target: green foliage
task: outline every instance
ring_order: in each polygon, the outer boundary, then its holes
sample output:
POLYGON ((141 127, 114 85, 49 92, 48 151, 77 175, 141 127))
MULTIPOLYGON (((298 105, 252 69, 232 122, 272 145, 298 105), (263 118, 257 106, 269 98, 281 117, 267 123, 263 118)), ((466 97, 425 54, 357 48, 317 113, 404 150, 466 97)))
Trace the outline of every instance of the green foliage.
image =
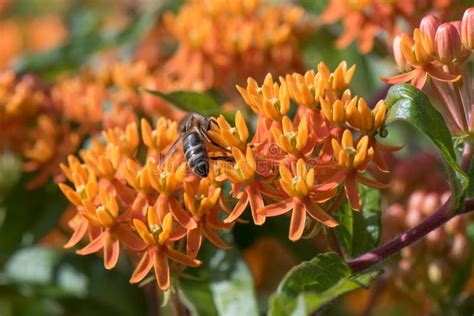
MULTIPOLYGON (((225 250, 219 249, 209 243, 205 243, 201 249, 199 257, 203 262, 202 266, 196 269, 188 270, 191 276, 184 275, 179 280, 179 284, 185 305, 193 312, 193 315, 250 315, 248 316, 258 315, 257 304, 254 289, 254 285, 252 276, 238 249, 233 248, 229 250, 225 250)), ((228 243, 232 242, 230 232, 224 232, 223 237, 228 243)))
POLYGON ((442 154, 448 167, 447 169, 453 198, 453 207, 457 207, 462 199, 465 192, 468 186, 468 177, 461 169, 456 160, 456 156, 450 132, 445 123, 441 114, 433 107, 425 94, 420 90, 408 84, 400 84, 391 87, 387 95, 386 101, 388 108, 388 113, 386 122, 387 126, 395 121, 403 121, 415 127, 427 136, 437 147, 442 154))
POLYGON ((125 315, 144 314, 146 311, 144 298, 140 289, 127 283, 128 276, 122 274, 116 269, 112 271, 106 271, 103 267, 100 258, 93 256, 84 257, 58 250, 36 246, 19 249, 6 263, 0 287, 0 312, 4 315, 61 315, 65 314, 80 315, 104 315, 108 314, 125 315))
POLYGON ((63 45, 41 54, 26 54, 15 61, 14 69, 18 73, 34 72, 47 78, 51 78, 65 71, 69 71, 77 69, 87 62, 90 57, 95 53, 108 47, 124 45, 134 45, 152 25, 156 19, 158 12, 157 8, 154 10, 150 10, 136 17, 126 28, 114 33, 105 33, 101 32, 101 22, 98 15, 90 12, 76 12, 71 19, 71 39, 63 45))
POLYGON ((355 257, 373 249, 379 244, 381 233, 381 194, 379 190, 360 185, 359 187, 362 203, 362 208, 360 212, 353 212, 347 202, 343 204, 335 215, 340 225, 334 228, 338 240, 341 244, 347 254, 351 257, 355 257))
POLYGON ((324 305, 341 295, 353 290, 363 287, 367 287, 373 279, 377 276, 378 272, 373 271, 362 274, 355 275, 351 275, 351 270, 343 260, 335 253, 327 253, 318 255, 310 261, 303 262, 289 271, 280 284, 277 291, 270 299, 270 308, 269 315, 274 316, 295 315, 308 315, 316 311, 324 305))
POLYGON ((67 201, 60 191, 56 184, 50 181, 42 187, 31 191, 26 191, 25 184, 29 177, 25 176, 17 184, 7 195, 1 205, 3 209, 3 220, 0 224, 0 263, 4 262, 12 252, 22 245, 30 245, 36 242, 42 237, 51 229, 57 225, 60 215, 67 206, 67 201))
POLYGON ((146 92, 152 94, 161 98, 182 110, 189 112, 195 112, 199 113, 203 115, 215 115, 219 114, 221 110, 220 106, 217 102, 212 96, 208 94, 190 91, 176 91, 169 93, 165 93, 158 91, 146 89, 142 90, 146 92))

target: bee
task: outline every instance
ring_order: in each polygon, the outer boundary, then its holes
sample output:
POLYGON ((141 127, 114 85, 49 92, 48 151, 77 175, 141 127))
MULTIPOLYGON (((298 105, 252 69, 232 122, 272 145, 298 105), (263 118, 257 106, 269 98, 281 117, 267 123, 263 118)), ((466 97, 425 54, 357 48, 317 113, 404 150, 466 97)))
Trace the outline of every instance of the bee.
POLYGON ((189 113, 180 120, 178 127, 178 131, 180 136, 176 142, 172 146, 166 155, 165 159, 170 156, 175 149, 177 144, 181 143, 185 159, 189 167, 193 173, 200 177, 207 177, 210 169, 210 160, 223 160, 233 162, 233 158, 228 156, 216 157, 210 157, 207 150, 207 144, 211 143, 211 144, 225 152, 229 152, 229 150, 221 146, 215 142, 209 137, 208 132, 212 127, 212 124, 218 124, 213 118, 206 117, 196 113, 189 113))

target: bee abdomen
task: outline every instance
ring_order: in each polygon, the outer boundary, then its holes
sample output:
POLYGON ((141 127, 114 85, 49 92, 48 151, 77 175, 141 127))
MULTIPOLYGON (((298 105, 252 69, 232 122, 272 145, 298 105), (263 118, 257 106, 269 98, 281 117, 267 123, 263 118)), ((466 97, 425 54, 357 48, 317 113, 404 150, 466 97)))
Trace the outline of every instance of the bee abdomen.
POLYGON ((197 133, 190 133, 183 138, 183 149, 186 161, 187 161, 188 165, 195 174, 201 177, 207 177, 209 170, 209 159, 207 154, 207 150, 204 143, 200 137, 197 133))

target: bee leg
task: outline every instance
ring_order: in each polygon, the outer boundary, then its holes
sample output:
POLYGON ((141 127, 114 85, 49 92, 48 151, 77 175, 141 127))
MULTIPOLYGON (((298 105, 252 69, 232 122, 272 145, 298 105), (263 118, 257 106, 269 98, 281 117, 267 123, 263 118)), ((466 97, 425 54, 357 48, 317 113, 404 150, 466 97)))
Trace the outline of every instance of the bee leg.
POLYGON ((203 137, 209 142, 218 148, 219 148, 226 152, 230 152, 230 150, 226 148, 223 147, 210 138, 206 131, 203 127, 199 127, 200 132, 203 137))
POLYGON ((235 162, 234 158, 232 157, 224 156, 220 156, 218 157, 208 157, 212 160, 220 160, 230 162, 235 162))

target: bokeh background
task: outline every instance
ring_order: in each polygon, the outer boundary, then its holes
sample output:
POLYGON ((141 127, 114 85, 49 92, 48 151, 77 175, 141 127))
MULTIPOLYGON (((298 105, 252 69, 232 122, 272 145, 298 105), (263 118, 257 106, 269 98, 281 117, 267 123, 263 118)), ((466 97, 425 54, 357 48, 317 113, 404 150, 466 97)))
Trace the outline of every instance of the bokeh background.
MULTIPOLYGON (((182 29, 166 21, 165 14, 178 16, 185 1, 119 0, 48 0, 0 0, 0 68, 12 70, 19 75, 28 74, 27 80, 49 85, 79 74, 87 79, 87 73, 116 64, 129 65, 123 68, 114 66, 116 84, 121 90, 135 80, 141 84, 141 72, 147 69, 157 87, 165 90, 182 89, 200 91, 210 91, 223 101, 222 113, 233 112, 243 106, 233 85, 244 83, 249 74, 261 80, 268 71, 276 75, 315 68, 322 60, 333 70, 342 60, 358 65, 351 89, 369 100, 383 98, 387 90, 380 77, 397 73, 387 40, 390 34, 380 31, 369 48, 356 39, 341 43, 341 34, 353 25, 340 22, 322 23, 328 0, 266 1, 265 5, 274 6, 280 11, 287 4, 298 6, 298 12, 288 13, 289 35, 282 36, 282 44, 275 44, 262 54, 242 55, 229 60, 225 50, 200 59, 183 53, 180 49, 196 28, 196 42, 202 35, 205 20, 183 15, 182 29), (291 14, 298 20, 293 24, 291 14)), ((159 309, 164 316, 173 313, 170 309, 160 308, 147 286, 139 287, 128 284, 131 266, 126 260, 111 272, 103 268, 101 258, 94 255, 80 256, 62 247, 70 234, 68 204, 54 182, 61 180, 53 170, 46 177, 37 176, 44 170, 24 164, 32 157, 22 155, 4 141, 0 152, 0 315, 153 315, 159 309)), ((383 266, 384 272, 367 290, 358 290, 325 307, 320 315, 470 315, 474 310, 474 280, 471 276, 473 261, 474 225, 467 215, 433 232, 424 239, 393 257, 383 266)), ((387 158, 390 165, 392 186, 382 193, 382 243, 419 222, 434 211, 446 197, 448 187, 442 165, 429 141, 407 126, 399 125, 390 129, 388 139, 392 144, 405 144, 403 149, 387 158)), ((296 264, 331 248, 331 241, 324 232, 317 232, 312 238, 293 243, 287 239, 287 220, 283 218, 271 219, 262 227, 238 224, 233 231, 236 246, 231 255, 246 262, 253 278, 260 308, 264 313, 266 301, 287 271, 296 264)), ((448 17, 458 19, 470 1, 427 1, 401 1, 415 4, 413 15, 400 17, 402 29, 410 30, 410 23, 415 25, 425 13, 437 10, 448 17)), ((0 134, 21 134, 21 127, 1 125, 0 134)), ((260 16, 261 22, 273 31, 270 16, 260 16)), ((142 109, 146 113, 164 111, 160 105, 142 109)), ((229 35, 239 30, 239 26, 229 26, 229 35)), ((76 149, 87 146, 87 138, 76 149)), ((189 289, 194 287, 190 276, 189 289)), ((80 119, 74 124, 84 124, 80 119)))

